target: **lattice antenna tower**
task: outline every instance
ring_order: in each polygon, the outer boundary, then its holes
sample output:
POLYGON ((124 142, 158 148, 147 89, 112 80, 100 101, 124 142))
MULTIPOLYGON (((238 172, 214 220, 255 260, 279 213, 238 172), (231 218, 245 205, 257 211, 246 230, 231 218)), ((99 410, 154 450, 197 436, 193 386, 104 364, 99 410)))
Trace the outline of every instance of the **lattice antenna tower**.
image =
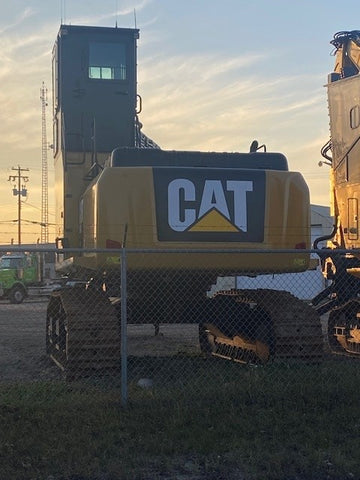
POLYGON ((40 91, 40 96, 42 112, 42 186, 41 209, 41 243, 49 243, 48 212, 48 167, 47 156, 48 146, 47 142, 46 121, 46 108, 48 104, 47 101, 47 89, 43 81, 40 91))

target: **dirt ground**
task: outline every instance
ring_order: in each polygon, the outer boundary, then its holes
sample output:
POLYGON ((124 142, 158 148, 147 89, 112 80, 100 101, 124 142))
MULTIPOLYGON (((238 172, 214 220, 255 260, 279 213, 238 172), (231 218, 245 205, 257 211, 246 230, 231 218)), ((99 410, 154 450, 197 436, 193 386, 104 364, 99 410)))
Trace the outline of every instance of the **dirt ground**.
MULTIPOLYGON (((6 301, 0 301, 0 381, 32 381, 62 378, 62 371, 46 356, 45 343, 45 333, 47 298, 28 298, 23 304, 17 305, 10 304, 6 301)), ((155 337, 153 325, 128 325, 128 354, 142 356, 153 355, 160 356, 186 352, 191 353, 199 351, 198 338, 198 325, 161 325, 159 335, 155 337)))
POLYGON ((0 381, 39 380, 61 377, 61 373, 47 358, 45 354, 45 331, 46 309, 47 301, 45 298, 38 300, 28 300, 22 304, 18 305, 11 304, 7 301, 0 301, 0 381))
MULTIPOLYGON (((62 371, 47 357, 45 346, 46 310, 48 301, 48 297, 29 297, 23 304, 17 305, 11 304, 7 301, 0 301, 0 381, 33 381, 40 380, 61 379, 63 375, 62 371)), ((179 324, 172 325, 168 324, 160 326, 160 332, 159 336, 154 336, 154 325, 141 325, 128 325, 128 333, 127 348, 129 356, 160 356, 175 355, 179 353, 186 353, 191 354, 199 352, 198 335, 198 324, 183 325, 179 324)), ((324 339, 327 333, 327 314, 321 318, 324 339)))

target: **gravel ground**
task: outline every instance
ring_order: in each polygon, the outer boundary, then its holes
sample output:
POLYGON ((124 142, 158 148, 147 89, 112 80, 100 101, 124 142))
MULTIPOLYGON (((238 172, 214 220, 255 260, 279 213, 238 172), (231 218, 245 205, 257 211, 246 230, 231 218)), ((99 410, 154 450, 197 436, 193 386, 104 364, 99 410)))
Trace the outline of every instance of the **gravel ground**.
POLYGON ((61 371, 51 363, 45 354, 45 331, 46 309, 47 301, 45 298, 38 300, 30 299, 19 305, 10 304, 6 301, 0 301, 0 381, 39 380, 61 378, 61 371))
MULTIPOLYGON (((47 297, 30 297, 23 304, 17 305, 11 304, 7 301, 0 301, 0 381, 42 380, 61 379, 63 375, 61 370, 46 356, 45 340, 47 297)), ((128 355, 133 356, 165 356, 180 353, 187 353, 191 354, 199 352, 198 335, 198 324, 166 324, 160 326, 160 334, 155 337, 153 325, 128 325, 128 355)), ((321 318, 324 339, 327 333, 327 314, 321 318)))
MULTIPOLYGON (((62 378, 62 372, 45 354, 45 332, 47 299, 39 297, 27 299, 23 304, 17 305, 10 304, 6 301, 0 301, 0 381, 42 380, 62 378)), ((199 351, 198 340, 198 325, 161 325, 159 335, 155 337, 153 325, 128 325, 128 355, 144 356, 151 355, 170 355, 182 352, 190 353, 199 351)))

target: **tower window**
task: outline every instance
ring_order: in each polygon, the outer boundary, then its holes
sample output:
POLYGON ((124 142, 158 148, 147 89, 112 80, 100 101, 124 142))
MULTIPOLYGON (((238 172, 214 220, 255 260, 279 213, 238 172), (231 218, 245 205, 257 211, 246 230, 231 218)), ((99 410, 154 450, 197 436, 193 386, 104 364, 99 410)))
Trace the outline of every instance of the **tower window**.
POLYGON ((125 45, 117 43, 98 43, 92 42, 89 46, 89 78, 93 79, 116 80, 126 80, 126 62, 125 45))

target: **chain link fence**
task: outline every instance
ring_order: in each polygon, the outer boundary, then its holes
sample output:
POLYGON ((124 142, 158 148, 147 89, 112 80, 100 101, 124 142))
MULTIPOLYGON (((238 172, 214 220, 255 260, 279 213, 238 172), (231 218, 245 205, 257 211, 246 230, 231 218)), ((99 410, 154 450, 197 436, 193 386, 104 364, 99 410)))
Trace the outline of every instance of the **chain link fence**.
MULTIPOLYGON (((72 256, 81 260, 70 262, 72 274, 44 280, 27 286, 24 300, 5 291, 0 302, 0 381, 3 386, 27 382, 65 382, 69 385, 109 388, 118 391, 124 405, 140 391, 185 393, 195 397, 207 391, 220 396, 228 382, 260 379, 264 382, 290 382, 309 377, 320 383, 337 383, 339 376, 348 375, 354 382, 358 375, 357 355, 344 356, 331 344, 333 334, 328 335, 328 312, 320 316, 311 304, 311 299, 328 287, 319 267, 300 273, 283 273, 261 274, 264 252, 251 252, 251 260, 259 268, 242 276, 235 270, 240 255, 249 258, 250 252, 224 251, 153 251, 124 249, 108 251, 75 251, 72 256)), ((25 284, 26 268, 18 268, 14 273, 14 281, 18 286, 25 284)), ((280 266, 288 252, 266 252, 266 255, 278 256, 280 266)), ((23 254, 23 250, 12 247, 12 254, 23 254)), ((42 259, 40 248, 30 252, 42 259)))

